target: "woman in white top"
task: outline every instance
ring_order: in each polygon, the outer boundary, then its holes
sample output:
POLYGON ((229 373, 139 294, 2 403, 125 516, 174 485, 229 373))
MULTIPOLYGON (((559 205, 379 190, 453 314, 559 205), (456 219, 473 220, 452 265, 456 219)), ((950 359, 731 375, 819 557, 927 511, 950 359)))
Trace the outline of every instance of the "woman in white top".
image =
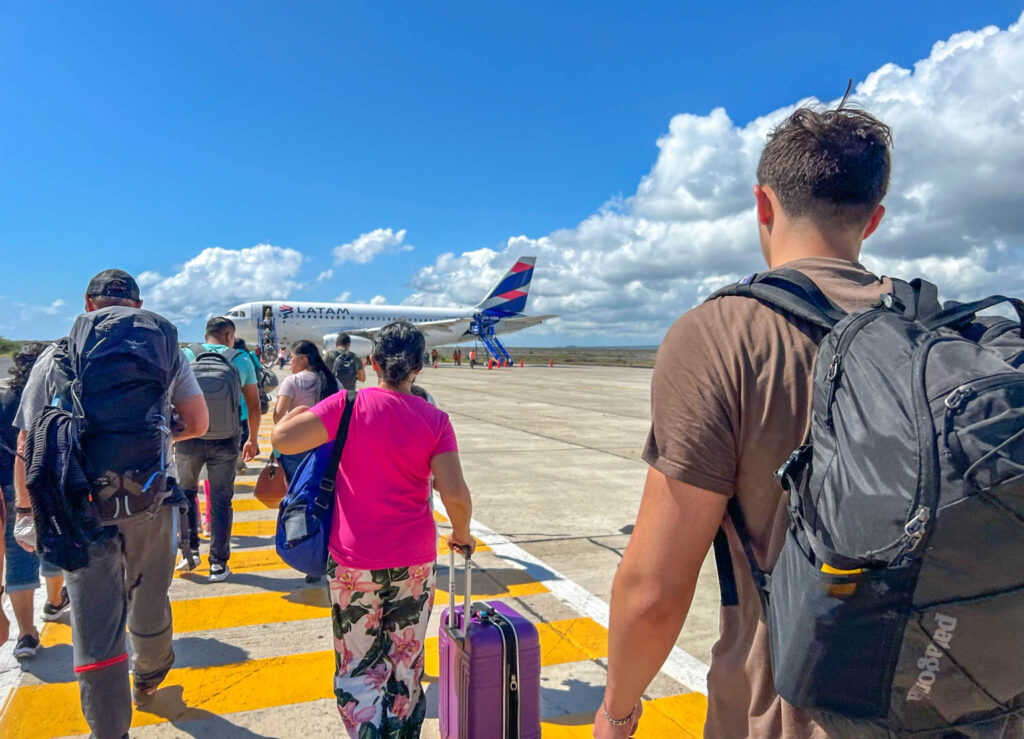
MULTIPOLYGON (((326 365, 316 345, 306 339, 293 344, 290 365, 292 373, 281 382, 274 409, 273 418, 276 423, 295 407, 302 406, 311 407, 339 390, 337 379, 326 365)), ((288 480, 290 480, 305 454, 283 455, 278 458, 288 480)))

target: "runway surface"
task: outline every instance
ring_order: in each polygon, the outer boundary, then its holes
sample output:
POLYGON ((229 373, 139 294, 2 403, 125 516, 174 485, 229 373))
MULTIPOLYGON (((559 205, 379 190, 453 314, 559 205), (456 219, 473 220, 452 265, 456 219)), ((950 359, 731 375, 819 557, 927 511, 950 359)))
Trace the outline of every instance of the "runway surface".
MULTIPOLYGON (((639 457, 649 425, 649 369, 544 366, 496 370, 444 367, 424 370, 420 382, 452 417, 475 507, 475 535, 481 542, 472 584, 475 600, 504 598, 538 624, 542 645, 543 737, 589 737, 592 716, 601 699, 605 673, 607 606, 611 583, 635 517, 646 467, 639 457)), ((206 583, 206 541, 201 569, 175 578, 171 593, 174 609, 176 666, 151 704, 135 714, 132 736, 259 737, 322 737, 343 735, 331 690, 333 659, 326 591, 285 566, 273 551, 274 512, 251 497, 252 486, 269 449, 270 417, 261 432, 262 456, 237 482, 231 579, 219 584, 206 583)), ((11 643, 0 647, 0 702, 5 685, 10 688, 0 719, 0 736, 41 737, 86 735, 71 667, 70 628, 58 622, 43 628, 43 650, 20 670, 10 657, 11 643)), ((707 558, 692 611, 670 662, 649 689, 641 737, 700 736, 706 707, 703 679, 717 627, 717 588, 712 557, 707 558)), ((437 737, 437 641, 427 640, 428 718, 423 737, 437 737)), ((439 539, 438 594, 428 633, 436 637, 441 609, 447 604, 447 551, 439 539)), ((448 520, 438 513, 439 532, 443 535, 448 520)))

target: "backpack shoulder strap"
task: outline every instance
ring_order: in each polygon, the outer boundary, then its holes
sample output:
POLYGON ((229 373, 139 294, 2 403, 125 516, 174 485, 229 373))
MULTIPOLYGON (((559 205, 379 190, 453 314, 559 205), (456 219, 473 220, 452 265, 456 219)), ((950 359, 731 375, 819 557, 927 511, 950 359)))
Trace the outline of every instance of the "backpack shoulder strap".
POLYGON ((1014 308, 1021 323, 1021 333, 1024 337, 1024 302, 1019 299, 1000 295, 995 295, 978 301, 963 304, 952 303, 924 322, 927 329, 932 330, 942 327, 955 326, 968 323, 974 320, 978 312, 991 308, 1002 303, 1008 303, 1014 308))
POLYGON ((738 282, 716 291, 707 300, 728 296, 739 296, 753 298, 781 312, 787 316, 805 321, 828 331, 847 315, 827 297, 814 282, 798 271, 789 269, 778 269, 767 272, 749 275, 738 282))
POLYGON ((332 449, 330 459, 323 477, 320 481, 315 501, 316 505, 322 509, 326 510, 330 503, 330 498, 335 492, 335 480, 341 460, 343 450, 346 442, 356 398, 356 391, 347 391, 345 405, 332 449))
POLYGON ((202 343, 195 342, 188 345, 188 349, 192 352, 193 356, 193 361, 195 361, 200 355, 204 354, 209 353, 202 343))
POLYGON ((233 363, 233 360, 240 354, 240 350, 232 348, 227 348, 222 352, 220 352, 220 355, 223 356, 228 363, 233 363))

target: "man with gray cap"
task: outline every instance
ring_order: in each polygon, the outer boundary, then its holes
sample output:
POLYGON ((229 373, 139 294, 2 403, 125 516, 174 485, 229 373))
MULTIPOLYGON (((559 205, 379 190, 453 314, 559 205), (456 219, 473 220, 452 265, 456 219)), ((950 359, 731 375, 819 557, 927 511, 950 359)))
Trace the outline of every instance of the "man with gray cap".
POLYGON ((173 531, 178 512, 169 503, 176 485, 171 442, 201 436, 209 426, 206 404, 191 369, 178 350, 176 328, 159 315, 143 310, 137 282, 123 270, 109 269, 94 276, 85 293, 85 313, 77 319, 69 337, 48 348, 37 360, 24 391, 14 425, 20 429, 15 473, 16 513, 19 519, 33 516, 29 488, 37 495, 35 455, 30 458, 28 470, 23 456, 29 445, 29 432, 52 404, 68 408, 67 367, 74 371, 75 412, 89 421, 80 436, 81 449, 97 477, 90 481, 91 497, 103 526, 102 536, 89 547, 87 563, 64 573, 70 598, 75 672, 80 686, 81 707, 94 736, 101 739, 126 737, 132 719, 132 700, 141 704, 150 698, 173 665, 171 612, 168 591, 173 575, 175 553, 173 531), (125 454, 146 443, 156 444, 154 472, 132 461, 125 463, 125 454), (147 382, 155 410, 145 418, 133 417, 133 401, 147 382), (124 638, 126 627, 131 645, 134 688, 128 683, 129 661, 124 638), (156 428, 150 416, 162 419, 156 428))

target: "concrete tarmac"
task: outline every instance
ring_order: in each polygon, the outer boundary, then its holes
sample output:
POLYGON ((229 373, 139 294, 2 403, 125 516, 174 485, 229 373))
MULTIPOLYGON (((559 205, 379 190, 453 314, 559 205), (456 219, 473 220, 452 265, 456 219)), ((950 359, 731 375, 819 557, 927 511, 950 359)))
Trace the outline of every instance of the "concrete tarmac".
MULTIPOLYGON (((474 501, 478 550, 473 592, 476 599, 504 598, 538 625, 542 648, 542 714, 544 739, 590 736, 589 723, 601 698, 606 667, 607 609, 612 578, 629 538, 647 468, 639 457, 648 431, 650 370, 595 367, 531 367, 496 370, 443 367, 425 369, 419 381, 451 416, 474 501)), ((273 548, 274 512, 251 498, 252 485, 269 449, 269 416, 259 436, 264 453, 236 483, 231 579, 208 585, 204 542, 202 568, 175 578, 170 595, 174 609, 176 665, 151 707, 136 712, 131 736, 261 737, 344 735, 329 689, 333 662, 324 586, 307 584, 277 558, 273 548)), ((16 677, 0 718, 0 736, 39 737, 79 735, 85 732, 70 664, 70 628, 60 623, 45 626, 41 653, 18 674, 7 646, 0 648, 0 677, 16 677)), ((717 631, 718 591, 711 555, 701 574, 694 605, 671 662, 647 691, 641 737, 700 736, 706 703, 700 685, 717 631)), ((426 643, 428 717, 422 736, 439 737, 437 717, 437 633, 441 609, 447 604, 448 554, 439 541, 438 592, 426 643)), ((437 516, 442 537, 447 523, 440 507, 437 516)))
MULTIPOLYGON (((426 367, 418 381, 450 416, 459 441, 463 466, 473 493, 476 518, 608 603, 613 577, 633 527, 648 467, 640 458, 649 431, 651 370, 639 368, 580 366, 531 366, 492 370, 441 365, 435 370, 426 367)), ((709 554, 703 566, 690 614, 677 645, 706 664, 718 634, 718 586, 713 555, 709 554)))

